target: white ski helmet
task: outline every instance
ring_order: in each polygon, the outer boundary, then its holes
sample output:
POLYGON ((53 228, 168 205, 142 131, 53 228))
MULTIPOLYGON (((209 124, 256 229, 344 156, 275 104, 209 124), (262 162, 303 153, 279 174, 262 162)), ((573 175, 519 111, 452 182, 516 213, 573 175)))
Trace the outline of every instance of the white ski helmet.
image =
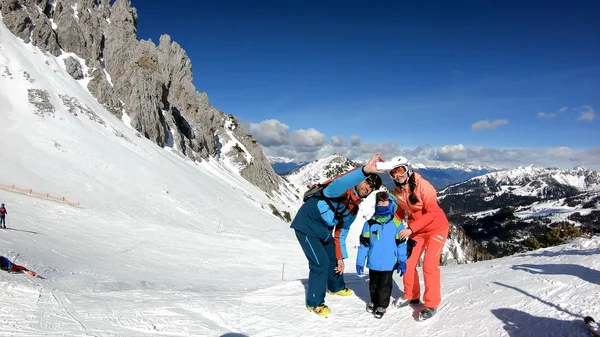
POLYGON ((393 158, 392 158, 389 163, 389 168, 390 166, 389 173, 391 178, 393 179, 395 178, 391 176, 391 173, 395 168, 403 166, 405 167, 409 177, 411 176, 413 172, 411 166, 411 165, 407 158, 403 156, 397 156, 393 158))
POLYGON ((390 160, 390 170, 400 166, 406 166, 408 170, 409 167, 410 169, 410 163, 406 157, 402 156, 396 156, 390 160))

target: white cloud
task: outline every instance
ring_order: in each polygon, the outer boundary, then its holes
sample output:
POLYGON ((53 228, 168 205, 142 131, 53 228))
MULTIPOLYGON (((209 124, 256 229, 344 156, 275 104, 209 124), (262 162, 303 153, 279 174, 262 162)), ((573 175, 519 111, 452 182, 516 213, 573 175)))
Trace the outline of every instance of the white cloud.
POLYGON ((445 145, 441 147, 437 150, 437 158, 442 161, 465 161, 468 156, 465 147, 461 143, 457 145, 445 145))
POLYGON ((331 144, 334 146, 345 146, 348 144, 345 138, 344 137, 336 136, 332 136, 331 139, 331 144))
POLYGON ((250 123, 248 126, 248 133, 254 136, 262 146, 266 147, 283 145, 289 143, 289 126, 278 121, 274 119, 262 121, 258 124, 250 123))
POLYGON ((472 130, 475 131, 486 129, 494 129, 501 125, 505 125, 509 122, 505 119, 499 119, 491 122, 488 120, 481 120, 474 123, 471 127, 472 130))
POLYGON ((542 118, 551 119, 555 118, 557 115, 557 113, 553 113, 539 112, 537 115, 538 118, 542 118))
POLYGON ((589 149, 578 149, 566 147, 546 148, 514 148, 508 149, 477 146, 467 147, 461 144, 455 145, 445 145, 437 149, 427 145, 411 148, 401 148, 396 144, 392 143, 384 144, 370 144, 364 143, 357 146, 348 145, 344 147, 335 147, 329 144, 319 147, 297 147, 293 145, 286 145, 264 148, 265 154, 272 157, 280 156, 293 159, 298 162, 303 161, 308 162, 331 155, 337 152, 352 160, 363 162, 367 160, 376 152, 380 152, 384 159, 388 160, 397 155, 402 155, 408 158, 412 163, 429 164, 445 164, 452 163, 491 166, 501 168, 513 168, 520 165, 534 165, 546 167, 572 168, 576 166, 582 166, 597 170, 600 169, 600 147, 589 149))
POLYGON ((291 141, 295 146, 306 147, 316 147, 325 145, 327 142, 326 136, 322 133, 313 128, 306 130, 298 130, 294 131, 291 137, 291 141))
POLYGON ((556 112, 549 112, 551 113, 543 112, 539 112, 537 115, 538 118, 552 119, 557 117, 558 115, 559 114, 564 113, 568 110, 567 106, 563 106, 556 112))
POLYGON ((579 113, 578 121, 593 121, 595 118, 595 112, 592 106, 583 106, 583 108, 584 110, 579 113))
MULTIPOLYGON (((532 164, 547 167, 571 168, 579 165, 595 169, 600 169, 600 147, 589 149, 577 149, 566 147, 528 149, 524 148, 508 149, 477 146, 466 147, 462 144, 450 145, 444 145, 438 148, 428 145, 424 145, 413 148, 400 148, 397 143, 373 144, 363 142, 360 136, 356 135, 351 136, 349 143, 346 138, 339 136, 332 136, 330 143, 324 134, 313 128, 306 130, 296 130, 290 133, 289 126, 273 119, 256 124, 249 124, 247 130, 256 137, 263 148, 264 153, 270 157, 283 157, 292 159, 298 162, 303 161, 308 162, 331 155, 337 152, 355 161, 364 162, 378 151, 386 160, 399 155, 407 156, 411 162, 423 164, 444 164, 453 163, 462 164, 485 165, 503 168, 510 168, 520 165, 528 165, 532 164)), ((596 111, 590 106, 584 106, 581 112, 584 120, 594 120, 596 111)), ((506 120, 497 120, 492 122, 480 120, 478 128, 488 128, 492 125, 499 125, 506 124, 506 120)))
POLYGON ((509 168, 521 165, 534 165, 548 167, 571 168, 578 165, 582 165, 594 169, 600 168, 600 157, 592 150, 583 150, 566 147, 546 148, 534 148, 528 149, 524 148, 508 149, 481 147, 467 148, 468 159, 468 163, 484 165, 489 165, 504 168, 509 168))

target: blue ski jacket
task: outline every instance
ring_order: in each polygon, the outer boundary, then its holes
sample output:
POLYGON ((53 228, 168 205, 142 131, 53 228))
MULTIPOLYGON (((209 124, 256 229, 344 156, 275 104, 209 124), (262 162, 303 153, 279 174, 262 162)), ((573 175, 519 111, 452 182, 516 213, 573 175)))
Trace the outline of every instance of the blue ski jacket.
POLYGON ((0 270, 9 271, 11 270, 13 263, 7 258, 3 256, 0 256, 0 270))
POLYGON ((356 261, 357 265, 364 266, 367 259, 367 268, 378 271, 393 271, 398 261, 407 261, 407 246, 406 241, 400 242, 397 234, 406 226, 405 222, 397 218, 394 213, 397 207, 397 203, 394 197, 390 195, 389 199, 394 205, 394 212, 386 216, 380 217, 374 216, 364 224, 361 234, 361 238, 356 261))
MULTIPOLYGON (((333 230, 337 225, 341 225, 341 230, 338 237, 340 244, 341 254, 344 259, 348 257, 345 241, 350 227, 356 217, 356 213, 352 214, 345 207, 345 205, 331 199, 330 201, 335 209, 339 207, 339 211, 342 215, 340 222, 335 220, 334 212, 325 200, 313 197, 309 199, 301 206, 292 222, 290 227, 307 235, 315 237, 324 243, 332 239, 333 230)), ((343 195, 351 189, 354 197, 359 198, 354 187, 367 178, 361 168, 359 168, 333 180, 328 186, 323 189, 323 195, 328 198, 335 198, 343 195)))

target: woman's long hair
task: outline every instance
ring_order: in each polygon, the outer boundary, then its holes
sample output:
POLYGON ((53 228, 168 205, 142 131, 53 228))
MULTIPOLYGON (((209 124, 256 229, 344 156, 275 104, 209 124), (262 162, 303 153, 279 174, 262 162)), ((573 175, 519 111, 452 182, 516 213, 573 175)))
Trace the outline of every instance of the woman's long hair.
POLYGON ((416 204, 419 200, 415 194, 414 191, 416 187, 415 174, 414 176, 414 173, 410 175, 408 182, 410 190, 409 200, 412 205, 416 204))

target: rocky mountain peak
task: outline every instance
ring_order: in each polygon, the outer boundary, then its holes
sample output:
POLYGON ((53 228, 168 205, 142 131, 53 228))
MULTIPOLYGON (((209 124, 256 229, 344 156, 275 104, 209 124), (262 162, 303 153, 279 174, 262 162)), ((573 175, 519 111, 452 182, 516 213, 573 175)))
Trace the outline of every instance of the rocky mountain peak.
POLYGON ((285 184, 273 170, 254 137, 248 135, 233 117, 210 105, 207 94, 196 91, 193 81, 191 61, 184 49, 167 35, 161 35, 157 45, 150 40, 137 40, 138 15, 130 0, 117 0, 111 5, 109 0, 0 0, 0 11, 4 23, 11 32, 27 43, 31 43, 46 52, 55 56, 72 53, 71 57, 65 57, 65 66, 73 78, 86 81, 89 92, 109 111, 117 117, 128 121, 142 135, 162 147, 171 141, 174 147, 186 157, 198 161, 214 156, 232 162, 242 176, 269 194, 279 189, 285 184))

